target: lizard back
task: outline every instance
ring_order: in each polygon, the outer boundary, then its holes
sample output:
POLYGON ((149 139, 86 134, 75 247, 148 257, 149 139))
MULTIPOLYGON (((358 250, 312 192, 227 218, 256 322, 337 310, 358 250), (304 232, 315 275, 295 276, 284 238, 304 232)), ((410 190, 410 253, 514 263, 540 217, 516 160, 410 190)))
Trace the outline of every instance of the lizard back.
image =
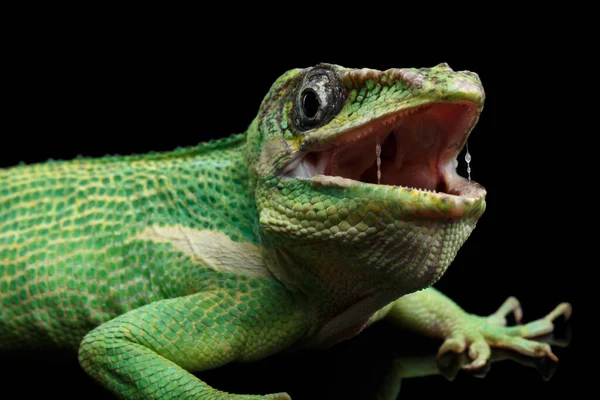
POLYGON ((235 135, 229 138, 171 152, 129 156, 111 156, 95 159, 81 158, 69 161, 52 161, 0 170, 0 348, 24 345, 52 345, 75 347, 90 329, 123 313, 159 299, 179 296, 210 288, 222 272, 210 267, 194 254, 193 242, 187 251, 176 243, 199 237, 202 232, 221 232, 223 241, 257 243, 253 213, 254 205, 249 193, 247 171, 244 167, 244 135, 235 135))

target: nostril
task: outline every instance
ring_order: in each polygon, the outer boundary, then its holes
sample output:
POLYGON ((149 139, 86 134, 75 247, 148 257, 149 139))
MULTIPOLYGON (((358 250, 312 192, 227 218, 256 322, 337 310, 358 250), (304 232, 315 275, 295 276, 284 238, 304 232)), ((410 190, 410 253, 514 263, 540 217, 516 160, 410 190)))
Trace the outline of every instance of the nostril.
POLYGON ((450 64, 444 62, 437 65, 436 68, 442 69, 446 69, 450 71, 451 72, 453 72, 452 68, 448 65, 450 64))
POLYGON ((479 79, 479 75, 477 73, 470 71, 461 71, 465 74, 476 78, 479 79))

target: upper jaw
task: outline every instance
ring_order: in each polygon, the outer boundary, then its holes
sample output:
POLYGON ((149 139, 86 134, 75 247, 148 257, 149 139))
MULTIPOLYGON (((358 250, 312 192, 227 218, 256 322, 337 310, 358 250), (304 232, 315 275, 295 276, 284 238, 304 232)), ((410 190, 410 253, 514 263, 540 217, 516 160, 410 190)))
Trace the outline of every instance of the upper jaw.
POLYGON ((398 190, 410 190, 415 193, 421 192, 449 200, 471 203, 483 200, 486 192, 482 186, 458 175, 456 171, 457 158, 478 118, 481 108, 479 104, 467 101, 454 102, 435 102, 394 112, 338 134, 329 142, 304 152, 297 151, 284 170, 284 177, 299 179, 308 179, 315 183, 346 187, 354 185, 375 186, 386 186, 398 190), (377 165, 377 148, 380 144, 379 169, 377 165))

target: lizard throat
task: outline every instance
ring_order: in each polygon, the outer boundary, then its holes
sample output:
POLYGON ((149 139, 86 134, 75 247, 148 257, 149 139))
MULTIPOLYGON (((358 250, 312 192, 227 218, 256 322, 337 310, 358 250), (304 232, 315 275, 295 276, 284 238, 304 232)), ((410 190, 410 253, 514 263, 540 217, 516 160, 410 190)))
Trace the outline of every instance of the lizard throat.
POLYGON ((401 111, 369 122, 351 130, 341 133, 329 144, 318 149, 310 150, 291 162, 286 169, 286 177, 300 179, 329 180, 333 177, 358 183, 401 187, 430 192, 477 198, 484 194, 483 187, 458 175, 456 171, 457 157, 466 142, 467 136, 476 122, 479 111, 477 105, 467 102, 457 103, 434 103, 401 111))

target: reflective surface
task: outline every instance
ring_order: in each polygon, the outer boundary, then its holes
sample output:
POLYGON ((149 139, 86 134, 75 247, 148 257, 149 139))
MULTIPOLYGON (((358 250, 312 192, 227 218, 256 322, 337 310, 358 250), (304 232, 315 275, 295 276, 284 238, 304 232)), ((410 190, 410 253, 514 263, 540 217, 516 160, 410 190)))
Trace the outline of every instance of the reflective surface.
MULTIPOLYGON (((557 364, 547 359, 532 359, 510 352, 494 351, 492 362, 481 370, 473 373, 460 370, 460 365, 467 360, 464 356, 447 356, 436 362, 437 342, 406 333, 385 322, 380 322, 352 340, 326 350, 304 351, 282 354, 252 364, 228 366, 198 374, 213 387, 239 393, 263 393, 287 391, 294 400, 311 399, 395 399, 440 398, 444 396, 530 395, 541 398, 562 398, 567 390, 571 390, 577 367, 571 354, 569 343, 573 329, 559 325, 556 336, 543 338, 552 344, 561 361, 557 364)), ((74 354, 65 352, 10 352, 0 354, 0 372, 5 388, 18 388, 21 398, 55 397, 65 399, 114 399, 110 394, 90 380, 79 367, 74 354), (22 379, 29 379, 29 385, 17 384, 22 379)))
MULTIPOLYGON (((594 342, 581 340, 577 324, 598 314, 582 309, 588 304, 597 304, 597 291, 585 292, 583 287, 597 262, 584 261, 586 233, 576 226, 580 220, 590 225, 595 199, 576 180, 580 165, 560 157, 586 146, 593 134, 572 129, 581 113, 566 113, 565 108, 576 100, 573 90, 583 75, 569 65, 570 59, 554 40, 544 48, 543 34, 511 40, 502 34, 502 43, 477 47, 467 42, 467 35, 446 47, 419 40, 402 40, 407 32, 396 31, 397 40, 368 41, 368 47, 356 44, 357 34, 319 47, 310 53, 294 49, 276 52, 270 40, 249 41, 246 47, 255 51, 251 61, 223 48, 244 48, 237 35, 233 43, 201 42, 202 53, 198 61, 198 35, 157 40, 142 36, 132 47, 123 36, 91 38, 82 34, 52 35, 49 29, 26 38, 25 28, 14 52, 5 52, 12 87, 6 87, 7 104, 4 136, 11 138, 0 145, 0 167, 82 155, 91 156, 167 150, 245 130, 274 79, 289 68, 304 67, 323 61, 359 68, 424 67, 446 61, 455 69, 476 71, 481 77, 488 96, 482 117, 469 141, 473 178, 488 188, 487 212, 437 287, 470 312, 484 315, 493 312, 510 294, 519 297, 528 322, 544 315, 564 300, 573 303, 572 340, 568 348, 553 348, 560 361, 558 367, 529 359, 497 361, 482 380, 461 370, 452 381, 437 372, 433 357, 440 343, 404 333, 383 321, 354 339, 327 350, 281 354, 250 365, 230 365, 200 374, 211 386, 232 391, 256 393, 287 391, 295 399, 370 399, 380 392, 385 380, 390 394, 401 384, 400 399, 441 399, 446 396, 562 399, 579 391, 586 370, 580 360, 594 361, 594 342), (398 379, 422 372, 429 376, 398 379), (586 300, 577 301, 576 294, 586 294, 586 300), (568 178, 557 178, 562 170, 568 178)), ((73 352, 12 352, 0 354, 1 397, 13 390, 19 398, 104 399, 112 398, 83 373, 73 352)), ((463 162, 458 171, 467 176, 466 166, 463 162)))

